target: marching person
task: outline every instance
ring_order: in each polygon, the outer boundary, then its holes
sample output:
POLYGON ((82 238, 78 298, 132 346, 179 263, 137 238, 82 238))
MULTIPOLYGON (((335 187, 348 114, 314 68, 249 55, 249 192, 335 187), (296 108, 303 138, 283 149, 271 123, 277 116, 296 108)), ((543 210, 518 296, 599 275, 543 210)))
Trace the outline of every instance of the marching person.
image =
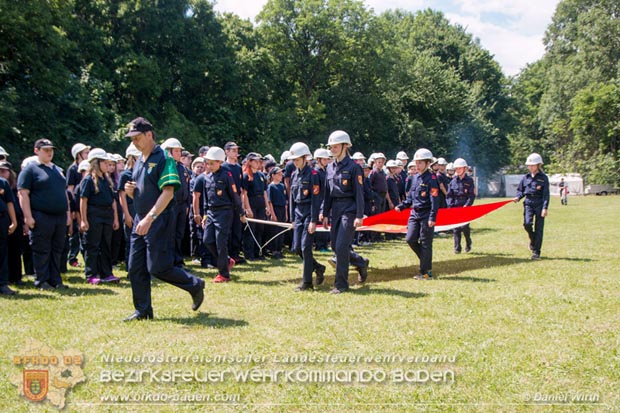
POLYGON ((328 165, 326 173, 326 189, 325 198, 322 210, 322 220, 325 228, 331 222, 330 236, 332 248, 336 255, 336 269, 335 284, 330 293, 339 294, 349 289, 348 275, 350 263, 356 267, 359 273, 358 282, 365 282, 368 275, 369 260, 358 255, 352 249, 356 228, 362 225, 364 209, 363 180, 364 176, 361 167, 348 156, 348 148, 352 146, 350 137, 345 131, 337 130, 330 134, 327 144, 335 161, 328 165))
POLYGON ((293 235, 292 250, 302 258, 303 264, 302 282, 294 291, 300 291, 313 290, 312 273, 316 272, 316 284, 321 285, 324 280, 325 266, 318 263, 313 256, 313 239, 319 217, 321 197, 320 192, 321 188, 319 174, 307 164, 307 157, 313 156, 306 143, 298 142, 291 146, 288 159, 294 161, 295 169, 291 178, 291 192, 289 204, 291 220, 293 221, 293 235))
POLYGON ((198 214, 201 219, 200 223, 196 223, 196 215, 194 212, 193 204, 194 192, 198 179, 202 176, 205 170, 205 160, 201 157, 197 157, 192 162, 192 177, 190 180, 190 191, 192 194, 192 208, 190 208, 189 216, 190 242, 190 255, 192 259, 191 263, 194 265, 202 265, 202 260, 201 259, 205 253, 205 248, 203 242, 203 235, 202 218, 204 215, 204 211, 203 204, 199 202, 198 214))
POLYGON ((89 151, 88 160, 90 164, 87 175, 80 181, 80 194, 79 205, 81 221, 80 229, 84 234, 84 244, 85 274, 87 282, 94 285, 101 283, 120 282, 119 278, 115 277, 112 272, 112 239, 113 231, 119 228, 118 212, 114 195, 114 184, 107 170, 107 164, 110 158, 102 148, 96 148, 89 151))
POLYGON ((429 168, 433 158, 432 154, 429 149, 421 148, 414 155, 413 159, 417 173, 413 178, 410 190, 405 201, 395 207, 396 212, 411 207, 411 212, 408 222, 406 240, 408 244, 420 260, 420 273, 413 278, 420 280, 432 280, 432 248, 434 229, 439 203, 439 187, 436 176, 429 168))
POLYGON ((550 198, 549 183, 548 176, 542 171, 543 159, 538 153, 532 153, 527 157, 526 162, 529 172, 524 175, 517 188, 517 196, 512 200, 516 203, 525 197, 524 206, 524 229, 528 234, 530 241, 529 247, 532 254, 530 259, 535 260, 540 259, 543 237, 544 223, 550 198))
MULTIPOLYGON (((320 201, 319 205, 323 204, 325 193, 326 168, 331 162, 331 154, 329 150, 322 148, 317 148, 314 153, 314 157, 316 160, 315 170, 319 176, 320 190, 320 201)), ((329 232, 318 232, 315 236, 315 246, 317 251, 324 252, 329 252, 328 248, 329 242, 329 232)), ((362 157, 364 156, 360 153, 362 157)))
MULTIPOLYGON (((241 222, 245 222, 245 216, 237 189, 231 172, 221 167, 226 158, 225 151, 221 147, 211 146, 205 155, 205 161, 208 172, 204 177, 204 187, 203 191, 205 206, 207 210, 207 218, 204 233, 203 242, 215 259, 219 273, 213 280, 214 283, 222 283, 230 281, 230 272, 236 261, 228 255, 229 238, 233 220, 233 215, 239 215, 241 222)), ((194 210, 195 223, 199 225, 202 218, 199 211, 194 210)))
POLYGON ((176 138, 168 138, 162 143, 161 148, 167 151, 168 155, 174 159, 181 184, 179 189, 174 194, 174 203, 175 207, 174 212, 175 219, 173 225, 175 227, 174 260, 174 266, 181 267, 184 265, 183 256, 183 250, 182 246, 188 217, 189 208, 191 201, 189 189, 189 183, 191 176, 190 172, 181 161, 182 154, 184 149, 180 141, 176 138))
POLYGON ((136 212, 132 234, 128 270, 132 291, 135 312, 124 320, 127 321, 153 319, 153 310, 151 300, 151 275, 190 293, 192 300, 192 310, 197 311, 204 299, 204 281, 188 273, 184 269, 174 266, 174 253, 173 249, 175 236, 174 219, 172 215, 174 192, 181 184, 173 160, 169 162, 164 152, 155 141, 155 135, 152 124, 144 118, 140 117, 133 120, 129 125, 129 130, 125 136, 131 138, 132 142, 141 153, 135 165, 131 181, 125 185, 126 194, 133 198, 136 212))
MULTIPOLYGON (((449 208, 460 207, 467 207, 473 205, 475 198, 475 187, 473 179, 467 174, 468 166, 466 161, 462 158, 458 158, 453 163, 456 173, 453 179, 450 181, 446 195, 447 204, 449 208)), ((470 227, 468 223, 466 225, 453 229, 454 249, 454 254, 460 254, 462 249, 461 244, 462 235, 464 235, 466 242, 465 251, 466 253, 471 251, 472 242, 470 232, 470 227)), ((438 175, 438 181, 441 179, 438 175)))
MULTIPOLYGON (((27 229, 24 224, 22 211, 18 201, 17 180, 17 175, 13 169, 12 165, 8 160, 0 161, 0 177, 5 179, 8 183, 13 196, 13 205, 16 217, 17 227, 11 234, 8 234, 8 253, 7 253, 9 277, 9 283, 18 286, 26 284, 22 279, 22 257, 27 241, 27 229)), ((2 193, 0 197, 6 194, 2 193)))
POLYGON ((20 203, 24 216, 24 222, 28 227, 33 260, 33 264, 36 277, 35 286, 42 290, 65 289, 68 287, 63 282, 60 274, 62 254, 65 243, 67 231, 72 235, 72 219, 66 191, 66 180, 60 168, 52 162, 54 155, 54 145, 50 140, 43 138, 35 141, 34 150, 36 158, 23 169, 18 178, 18 186, 20 203))

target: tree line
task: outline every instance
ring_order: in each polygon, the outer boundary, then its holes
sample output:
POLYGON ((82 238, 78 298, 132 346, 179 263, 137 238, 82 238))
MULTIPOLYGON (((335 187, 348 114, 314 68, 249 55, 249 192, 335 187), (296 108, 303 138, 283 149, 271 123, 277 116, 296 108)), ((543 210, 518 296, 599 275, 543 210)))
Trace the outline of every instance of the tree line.
POLYGON ((618 174, 618 5, 611 1, 562 0, 546 35, 547 55, 514 78, 507 78, 491 54, 461 26, 450 23, 442 13, 429 9, 413 13, 395 9, 377 15, 360 0, 269 0, 254 23, 232 14, 217 14, 207 0, 33 0, 26 2, 0 1, 0 140, 14 160, 31 154, 31 143, 40 136, 50 137, 60 149, 56 155, 59 164, 68 163, 70 145, 79 141, 121 152, 127 144, 123 139, 126 122, 141 114, 154 122, 159 139, 175 135, 192 151, 202 145, 235 140, 244 148, 278 155, 297 140, 318 148, 333 129, 345 129, 354 137, 354 150, 394 152, 426 146, 445 158, 461 156, 488 174, 510 165, 521 166, 528 151, 539 150, 550 161, 549 170, 593 174, 589 163, 596 158, 606 179, 618 174))

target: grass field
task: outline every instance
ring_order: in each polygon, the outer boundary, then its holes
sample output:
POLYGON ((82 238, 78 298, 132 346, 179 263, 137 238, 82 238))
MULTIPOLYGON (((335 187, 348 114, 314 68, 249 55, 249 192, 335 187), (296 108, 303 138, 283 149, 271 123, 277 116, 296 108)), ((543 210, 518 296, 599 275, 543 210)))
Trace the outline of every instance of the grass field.
MULTIPOLYGON (((156 320, 129 324, 120 321, 133 311, 130 286, 122 271, 123 281, 119 286, 93 286, 86 284, 80 271, 72 270, 64 277, 71 290, 47 292, 35 290, 31 278, 16 298, 0 298, 1 358, 0 411, 55 411, 48 401, 40 405, 19 397, 8 377, 21 373, 22 367, 13 365, 13 356, 19 354, 27 339, 34 338, 60 351, 71 349, 83 352, 86 381, 68 391, 66 411, 337 411, 469 411, 476 412, 523 411, 620 411, 620 328, 620 255, 618 251, 620 197, 571 197, 566 208, 554 197, 546 224, 541 261, 530 261, 526 234, 522 227, 522 205, 510 204, 472 224, 473 252, 454 256, 451 237, 434 239, 434 272, 440 279, 432 281, 414 281, 418 261, 402 239, 357 249, 371 261, 369 280, 364 286, 355 285, 356 274, 351 271, 352 292, 336 296, 327 293, 333 283, 333 269, 328 267, 326 282, 315 293, 293 293, 300 280, 301 261, 289 255, 283 260, 240 265, 233 270, 234 282, 224 285, 207 284, 205 302, 197 314, 191 311, 190 295, 169 285, 155 281, 152 294, 156 320), (188 382, 156 383, 147 374, 137 383, 104 382, 109 370, 131 375, 131 370, 195 370, 201 380, 207 370, 224 375, 224 382, 204 383, 193 378, 188 382), (195 356, 203 360, 160 363, 155 362, 107 363, 106 356, 195 356), (254 356, 257 360, 212 362, 204 358, 219 355, 238 357, 254 356), (232 374, 254 369, 256 376, 244 382, 232 374), (314 360, 285 363, 286 357, 308 355, 314 360), (208 401, 183 401, 198 394, 212 398, 208 401), (283 371, 271 381, 267 373, 273 369, 283 371), (131 397, 129 402, 113 402, 113 397, 131 397), (334 362, 330 357, 355 358, 334 362), (404 371, 411 382, 400 382, 404 371)), ((192 268, 200 276, 212 279, 216 271, 192 268)), ((324 263, 330 254, 317 254, 324 263)))

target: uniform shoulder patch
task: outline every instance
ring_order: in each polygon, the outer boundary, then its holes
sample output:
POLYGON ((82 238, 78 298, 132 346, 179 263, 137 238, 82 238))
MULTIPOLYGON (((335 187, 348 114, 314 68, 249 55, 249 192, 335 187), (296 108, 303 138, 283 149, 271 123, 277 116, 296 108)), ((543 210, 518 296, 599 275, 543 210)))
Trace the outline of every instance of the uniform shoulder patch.
POLYGON ((438 188, 431 188, 431 196, 436 197, 440 194, 439 193, 438 188))
POLYGON ((313 185, 313 195, 319 195, 320 191, 320 185, 313 185))
POLYGON ((432 179, 434 180, 438 179, 437 178, 435 174, 431 174, 432 179))
POLYGON ((314 169, 311 170, 312 175, 317 175, 317 171, 314 169))
POLYGON ((229 171, 227 172, 228 176, 232 177, 232 175, 233 177, 232 172, 229 171))

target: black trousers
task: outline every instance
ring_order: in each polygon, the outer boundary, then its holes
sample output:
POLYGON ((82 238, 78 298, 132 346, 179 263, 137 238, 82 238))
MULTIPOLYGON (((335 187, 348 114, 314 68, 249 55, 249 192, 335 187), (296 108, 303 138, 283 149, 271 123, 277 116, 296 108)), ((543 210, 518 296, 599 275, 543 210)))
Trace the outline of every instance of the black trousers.
POLYGON ((335 287, 341 291, 349 288, 348 277, 350 264, 356 267, 361 267, 365 265, 363 258, 358 254, 353 251, 352 246, 355 234, 354 220, 356 214, 343 212, 349 207, 345 203, 336 202, 332 205, 331 216, 331 226, 330 235, 332 248, 335 253, 337 262, 336 268, 335 287))
POLYGON ((192 294, 197 293, 202 286, 202 280, 188 273, 184 269, 174 266, 174 252, 172 248, 174 244, 175 229, 172 225, 173 219, 171 211, 164 211, 152 224, 147 234, 143 236, 136 234, 135 228, 142 217, 137 213, 134 220, 134 229, 131 236, 131 245, 128 271, 132 289, 134 308, 143 314, 152 313, 151 289, 151 276, 171 284, 192 294))
POLYGON ((55 286, 63 282, 60 274, 62 254, 65 245, 67 229, 66 222, 67 219, 66 214, 58 215, 47 214, 41 211, 33 210, 32 214, 35 221, 35 227, 29 231, 29 235, 34 271, 36 276, 35 285, 39 285, 44 282, 48 282, 50 285, 55 286))
POLYGON ((303 284, 308 286, 313 284, 312 279, 312 273, 320 267, 319 263, 313 258, 313 248, 314 234, 308 233, 308 226, 311 222, 310 209, 310 204, 305 205, 298 205, 295 211, 293 236, 292 245, 293 252, 297 253, 303 259, 303 267, 302 280, 303 284))
POLYGON ((217 267, 220 275, 227 278, 230 276, 228 268, 229 263, 228 244, 230 234, 232 218, 234 214, 233 209, 222 209, 220 210, 207 210, 207 221, 204 233, 204 237, 203 241, 212 256, 216 258, 217 267))
POLYGON ((96 276, 103 278, 112 275, 112 254, 111 250, 113 230, 112 228, 113 220, 113 211, 111 207, 106 207, 94 206, 88 205, 87 216, 89 228, 85 233, 83 237, 85 254, 85 275, 87 278, 96 276))
POLYGON ((433 228, 428 226, 428 216, 419 216, 421 217, 411 215, 408 222, 406 240, 408 244, 420 260, 420 274, 425 274, 432 269, 432 249, 434 230, 433 228))
POLYGON ((530 245, 533 253, 540 255, 543 239, 544 222, 545 220, 542 216, 542 203, 538 205, 524 205, 524 228, 527 233, 530 240, 530 245))

